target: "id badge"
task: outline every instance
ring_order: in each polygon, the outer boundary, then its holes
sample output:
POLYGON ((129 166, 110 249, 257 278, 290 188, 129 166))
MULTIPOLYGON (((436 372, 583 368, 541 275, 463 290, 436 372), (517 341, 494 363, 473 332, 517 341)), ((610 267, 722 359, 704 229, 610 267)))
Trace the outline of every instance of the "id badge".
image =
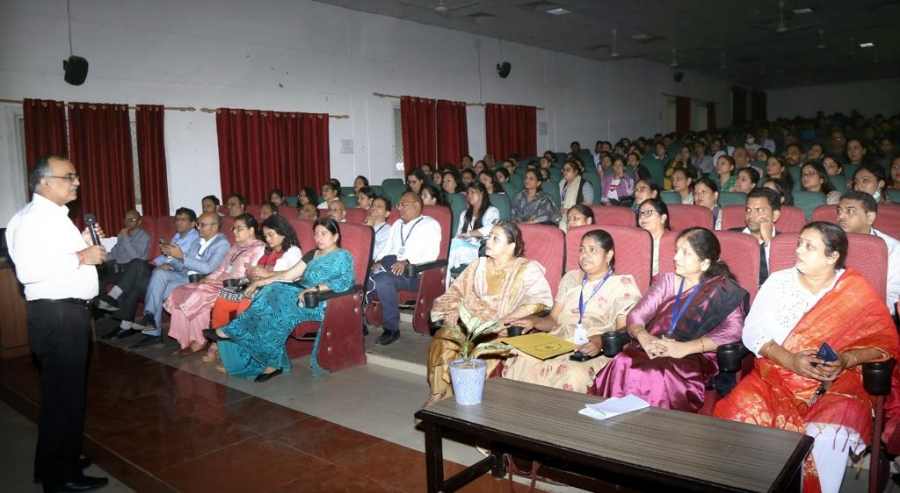
POLYGON ((405 247, 401 247, 399 250, 398 254, 398 258, 404 255, 405 253, 405 247))
POLYGON ((573 338, 573 343, 577 345, 583 345, 589 342, 586 331, 581 323, 578 323, 576 326, 573 338))

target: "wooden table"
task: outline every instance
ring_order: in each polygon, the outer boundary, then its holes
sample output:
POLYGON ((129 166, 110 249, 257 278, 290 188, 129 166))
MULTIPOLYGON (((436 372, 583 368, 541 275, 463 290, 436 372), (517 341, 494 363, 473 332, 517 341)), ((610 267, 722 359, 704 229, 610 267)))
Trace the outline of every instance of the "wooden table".
POLYGON ((25 302, 11 265, 4 260, 0 259, 0 358, 9 358, 21 356, 29 353, 30 349, 27 331, 25 302))
POLYGON ((657 491, 738 491, 745 492, 800 491, 801 464, 811 449, 813 440, 803 434, 765 428, 688 413, 650 408, 601 421, 577 414, 585 404, 603 400, 596 397, 503 379, 491 379, 486 382, 483 403, 472 406, 458 406, 451 397, 416 412, 425 430, 428 492, 452 492, 489 471, 503 476, 502 454, 508 453, 517 458, 539 461, 542 465, 638 490, 657 491), (442 437, 447 434, 464 436, 491 450, 492 455, 445 481, 442 466, 442 437))

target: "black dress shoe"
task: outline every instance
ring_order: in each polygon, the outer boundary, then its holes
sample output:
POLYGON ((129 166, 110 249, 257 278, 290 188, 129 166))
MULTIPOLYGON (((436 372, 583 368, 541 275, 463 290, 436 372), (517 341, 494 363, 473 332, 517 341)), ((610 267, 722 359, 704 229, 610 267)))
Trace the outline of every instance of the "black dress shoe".
POLYGON ((132 329, 120 329, 113 335, 113 338, 118 339, 122 339, 130 337, 134 335, 141 333, 143 331, 132 329))
POLYGON ((254 381, 258 383, 266 382, 267 381, 283 373, 282 369, 279 368, 274 371, 270 373, 264 373, 266 372, 261 373, 255 377, 254 381))
POLYGON ((160 344, 164 343, 162 336, 149 335, 145 335, 141 340, 130 346, 130 349, 137 349, 142 348, 153 345, 160 344))
POLYGON ((221 341, 227 341, 230 339, 223 337, 219 336, 216 329, 204 329, 202 332, 204 336, 208 341, 217 343, 221 341))
MULTIPOLYGON (((82 470, 90 467, 93 463, 91 459, 85 455, 79 455, 78 464, 78 468, 82 470)), ((33 479, 34 483, 41 483, 42 481, 40 473, 35 472, 33 479)))
POLYGON ((95 490, 105 487, 109 481, 107 477, 99 477, 83 476, 77 479, 63 483, 56 491, 65 492, 79 492, 95 490))
POLYGON ((376 341, 377 344, 382 345, 389 345, 398 340, 400 336, 399 331, 385 331, 376 341))

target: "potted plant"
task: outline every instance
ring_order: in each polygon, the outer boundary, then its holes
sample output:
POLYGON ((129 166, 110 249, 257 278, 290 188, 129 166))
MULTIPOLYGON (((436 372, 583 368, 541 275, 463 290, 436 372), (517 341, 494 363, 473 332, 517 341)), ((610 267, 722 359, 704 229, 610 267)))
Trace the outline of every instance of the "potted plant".
POLYGON ((480 357, 490 355, 507 355, 513 348, 509 345, 498 341, 493 337, 504 327, 498 320, 482 320, 474 316, 461 304, 459 308, 459 319, 456 326, 450 327, 443 333, 442 338, 456 344, 460 349, 460 357, 450 363, 449 367, 454 395, 456 402, 461 405, 470 405, 479 404, 482 400, 483 389, 486 376, 486 363, 480 357))

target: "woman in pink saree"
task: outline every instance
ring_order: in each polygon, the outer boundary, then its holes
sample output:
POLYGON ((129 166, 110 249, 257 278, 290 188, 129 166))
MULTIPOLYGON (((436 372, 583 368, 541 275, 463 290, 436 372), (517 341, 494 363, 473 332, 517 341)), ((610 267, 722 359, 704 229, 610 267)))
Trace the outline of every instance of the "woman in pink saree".
POLYGON ((186 284, 175 289, 166 300, 164 307, 172 315, 168 336, 178 340, 180 347, 179 353, 196 352, 204 349, 207 344, 202 331, 209 328, 211 311, 216 301, 225 279, 240 279, 245 277, 249 268, 255 264, 265 251, 265 244, 257 238, 258 224, 251 214, 243 214, 235 218, 233 229, 235 241, 218 268, 199 282, 186 284))

